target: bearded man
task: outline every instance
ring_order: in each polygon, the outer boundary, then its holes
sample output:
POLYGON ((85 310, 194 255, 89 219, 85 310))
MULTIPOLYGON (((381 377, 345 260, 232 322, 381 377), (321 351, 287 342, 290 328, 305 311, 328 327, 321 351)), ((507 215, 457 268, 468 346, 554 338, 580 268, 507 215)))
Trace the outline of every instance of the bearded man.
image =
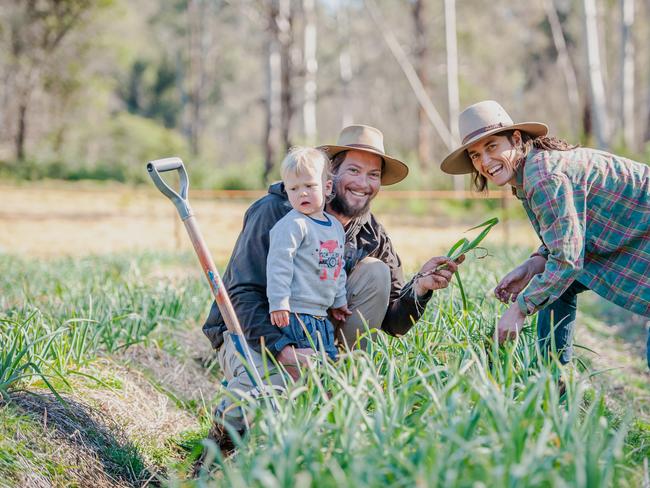
MULTIPOLYGON (((345 257, 347 303, 351 313, 346 320, 337 323, 337 340, 342 347, 365 347, 367 337, 361 337, 367 327, 379 329, 393 336, 404 335, 419 318, 434 290, 447 287, 462 258, 455 262, 446 257, 432 257, 409 282, 405 282, 400 260, 386 232, 370 211, 370 205, 382 186, 396 184, 408 175, 408 167, 402 162, 385 154, 382 134, 378 129, 363 125, 352 125, 342 129, 336 145, 318 147, 330 157, 334 179, 334 197, 326 204, 326 211, 340 221, 346 232, 345 257)), ((266 263, 269 246, 269 231, 291 208, 282 183, 270 185, 268 194, 254 203, 246 212, 242 231, 237 241, 223 279, 259 371, 269 371, 264 379, 269 385, 284 386, 287 380, 268 358, 270 354, 293 375, 297 374, 296 365, 306 364, 315 352, 312 348, 298 348, 286 342, 286 337, 270 320, 266 289, 266 263)), ((232 398, 240 397, 242 393, 255 390, 255 386, 242 362, 217 306, 214 302, 202 329, 218 353, 218 361, 225 375, 232 398)), ((231 442, 222 425, 226 423, 242 433, 245 427, 240 408, 231 408, 233 399, 227 398, 216 408, 217 422, 210 435, 226 452, 231 442)))

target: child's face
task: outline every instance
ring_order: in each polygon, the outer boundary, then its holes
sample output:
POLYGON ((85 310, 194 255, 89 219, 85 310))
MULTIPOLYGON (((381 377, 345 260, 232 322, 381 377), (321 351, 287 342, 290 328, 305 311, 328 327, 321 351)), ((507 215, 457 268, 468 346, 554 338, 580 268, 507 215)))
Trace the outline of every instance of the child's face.
POLYGON ((323 211, 326 197, 330 195, 332 190, 332 180, 327 180, 323 185, 322 171, 309 170, 296 174, 294 173, 287 175, 284 181, 286 191, 288 195, 290 203, 294 209, 306 215, 318 214, 323 211))

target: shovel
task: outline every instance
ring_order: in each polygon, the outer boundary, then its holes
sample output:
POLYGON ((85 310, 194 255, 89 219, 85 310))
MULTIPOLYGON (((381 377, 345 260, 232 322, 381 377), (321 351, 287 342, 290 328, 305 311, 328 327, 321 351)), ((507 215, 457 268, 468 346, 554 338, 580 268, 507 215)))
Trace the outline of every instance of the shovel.
POLYGON ((188 200, 188 192, 189 182, 186 170, 181 159, 177 157, 173 157, 151 161, 146 165, 149 175, 158 189, 173 202, 184 224, 211 289, 212 293, 237 350, 244 357, 244 364, 251 379, 258 389, 262 390, 263 384, 261 376, 255 365, 248 345, 226 290, 197 224, 188 200), (180 194, 174 191, 162 178, 160 173, 178 170, 180 181, 180 194))

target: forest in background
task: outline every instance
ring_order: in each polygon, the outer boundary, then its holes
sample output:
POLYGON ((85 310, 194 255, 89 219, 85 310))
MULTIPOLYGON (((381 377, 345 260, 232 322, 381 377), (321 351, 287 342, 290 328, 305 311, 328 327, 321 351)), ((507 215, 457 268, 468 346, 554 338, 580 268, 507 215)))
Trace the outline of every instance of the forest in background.
POLYGON ((609 149, 648 163, 650 156, 650 0, 545 0, 541 2, 423 0, 66 0, 0 0, 0 174, 12 178, 112 179, 134 183, 145 180, 145 161, 177 154, 185 160, 195 186, 206 188, 259 188, 277 176, 277 167, 289 145, 334 143, 342 125, 361 122, 379 127, 385 133, 387 152, 407 160, 415 177, 408 178, 401 187, 431 189, 469 183, 440 174, 438 163, 458 140, 456 119, 461 108, 487 97, 500 101, 515 119, 547 121, 553 133, 571 141, 609 149))

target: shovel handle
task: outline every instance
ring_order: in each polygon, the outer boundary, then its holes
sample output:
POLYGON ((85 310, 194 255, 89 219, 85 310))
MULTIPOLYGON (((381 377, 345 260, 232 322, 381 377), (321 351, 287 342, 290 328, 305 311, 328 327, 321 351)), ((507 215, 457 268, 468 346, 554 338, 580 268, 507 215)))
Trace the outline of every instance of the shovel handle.
POLYGON ((156 171, 161 172, 169 171, 179 169, 184 167, 183 163, 181 159, 177 157, 171 157, 167 158, 150 161, 148 164, 148 168, 150 164, 156 171))
POLYGON ((172 157, 161 159, 149 161, 146 167, 150 177, 158 189, 174 203, 183 221, 190 217, 193 213, 189 205, 188 196, 189 181, 185 167, 181 159, 177 157, 172 157), (178 170, 180 182, 180 187, 179 192, 174 191, 165 181, 159 173, 178 170))
POLYGON ((186 170, 181 159, 176 157, 155 160, 149 161, 146 166, 149 175, 158 189, 174 203, 185 226, 198 258, 210 285, 214 297, 228 330, 236 337, 246 364, 246 369, 255 385, 261 388, 263 385, 261 376, 255 365, 252 355, 227 292, 194 217, 188 201, 188 192, 189 182, 186 170), (179 171, 180 185, 180 192, 176 192, 162 179, 160 172, 179 171))

